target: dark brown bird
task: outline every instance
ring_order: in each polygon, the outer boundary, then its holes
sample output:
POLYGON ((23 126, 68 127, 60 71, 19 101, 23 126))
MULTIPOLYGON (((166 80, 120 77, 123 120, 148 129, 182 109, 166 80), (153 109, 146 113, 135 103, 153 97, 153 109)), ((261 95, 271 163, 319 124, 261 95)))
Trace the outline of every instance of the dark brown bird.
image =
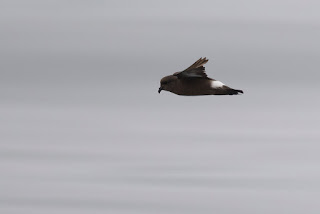
POLYGON ((167 76, 162 78, 160 82, 161 85, 158 91, 159 93, 163 90, 171 92, 178 95, 192 96, 203 95, 236 95, 244 92, 241 90, 233 89, 227 86, 221 82, 214 79, 209 78, 205 72, 205 67, 202 66, 207 63, 208 59, 204 58, 200 58, 196 62, 186 69, 180 72, 177 72, 172 75, 167 76))

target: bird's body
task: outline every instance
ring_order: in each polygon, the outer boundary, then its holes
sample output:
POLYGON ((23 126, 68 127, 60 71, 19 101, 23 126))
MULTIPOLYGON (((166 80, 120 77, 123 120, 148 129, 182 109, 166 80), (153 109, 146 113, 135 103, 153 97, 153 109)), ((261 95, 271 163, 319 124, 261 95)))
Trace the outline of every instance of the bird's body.
POLYGON ((206 76, 205 69, 203 66, 208 60, 205 58, 201 58, 188 68, 181 72, 177 72, 172 75, 167 76, 161 79, 161 85, 159 89, 159 93, 164 90, 171 92, 178 95, 192 96, 205 95, 233 95, 244 92, 241 90, 233 89, 225 85, 221 82, 210 78, 206 76))

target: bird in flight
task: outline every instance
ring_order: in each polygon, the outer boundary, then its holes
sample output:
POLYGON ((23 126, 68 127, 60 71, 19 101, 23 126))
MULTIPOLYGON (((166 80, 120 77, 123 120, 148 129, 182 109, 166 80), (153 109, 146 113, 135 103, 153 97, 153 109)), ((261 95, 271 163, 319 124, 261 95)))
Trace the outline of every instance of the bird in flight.
POLYGON ((177 72, 172 75, 167 76, 162 78, 160 82, 160 87, 158 91, 159 93, 163 90, 171 92, 178 95, 190 96, 207 95, 236 95, 244 91, 231 88, 227 86, 221 82, 214 79, 209 78, 205 72, 205 67, 202 66, 207 63, 209 59, 201 58, 198 60, 189 67, 181 72, 177 72))

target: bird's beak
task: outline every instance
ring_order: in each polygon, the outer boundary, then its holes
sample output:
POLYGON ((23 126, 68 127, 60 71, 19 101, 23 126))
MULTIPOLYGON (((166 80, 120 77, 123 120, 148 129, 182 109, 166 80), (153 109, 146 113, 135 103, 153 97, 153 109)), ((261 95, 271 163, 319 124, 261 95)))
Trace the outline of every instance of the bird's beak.
POLYGON ((162 90, 162 87, 160 87, 158 91, 159 94, 162 90))

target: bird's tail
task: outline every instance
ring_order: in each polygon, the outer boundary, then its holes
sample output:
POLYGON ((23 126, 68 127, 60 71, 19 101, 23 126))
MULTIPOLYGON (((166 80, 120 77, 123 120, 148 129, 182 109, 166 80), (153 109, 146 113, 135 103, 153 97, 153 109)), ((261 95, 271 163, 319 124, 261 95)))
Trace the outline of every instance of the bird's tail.
POLYGON ((227 86, 223 86, 223 87, 219 89, 221 90, 216 90, 214 91, 214 95, 238 95, 239 93, 243 93, 243 91, 242 90, 234 89, 231 88, 227 86))
POLYGON ((228 94, 231 95, 238 95, 239 93, 243 94, 243 91, 241 90, 229 88, 228 90, 228 94))

